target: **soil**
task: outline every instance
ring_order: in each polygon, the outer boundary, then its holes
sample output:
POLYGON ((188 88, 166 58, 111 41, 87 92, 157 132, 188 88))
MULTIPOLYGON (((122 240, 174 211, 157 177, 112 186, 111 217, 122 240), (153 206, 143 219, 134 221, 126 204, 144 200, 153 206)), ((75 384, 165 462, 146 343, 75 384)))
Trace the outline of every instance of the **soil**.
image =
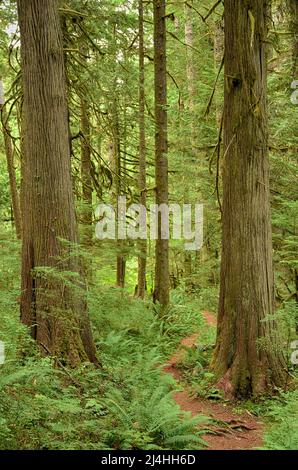
MULTIPOLYGON (((185 387, 182 391, 174 392, 173 398, 183 411, 189 411, 193 416, 199 414, 207 416, 220 423, 208 425, 211 433, 205 434, 202 437, 210 450, 246 450, 258 448, 262 447, 262 437, 264 426, 262 422, 247 410, 241 411, 241 413, 235 411, 235 403, 231 402, 220 402, 209 399, 192 396, 191 391, 185 387)), ((181 381, 181 371, 176 367, 185 353, 185 349, 195 347, 199 338, 199 334, 195 333, 182 340, 180 344, 181 346, 168 361, 164 368, 164 372, 171 374, 177 382, 183 385, 181 381)), ((207 325, 216 326, 216 319, 215 315, 209 312, 202 312, 207 325)))

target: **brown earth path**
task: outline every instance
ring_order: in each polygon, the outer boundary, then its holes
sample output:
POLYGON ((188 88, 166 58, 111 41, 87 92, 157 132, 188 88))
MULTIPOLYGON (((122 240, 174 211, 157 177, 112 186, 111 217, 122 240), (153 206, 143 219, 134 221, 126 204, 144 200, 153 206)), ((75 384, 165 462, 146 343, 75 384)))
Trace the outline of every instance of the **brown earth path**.
MULTIPOLYGON (((263 424, 257 418, 247 411, 239 413, 234 410, 232 404, 223 402, 216 402, 203 398, 192 396, 189 390, 185 389, 174 393, 173 398, 183 411, 189 411, 193 415, 202 414, 222 423, 211 425, 210 428, 214 434, 206 434, 201 437, 208 443, 207 449, 214 450, 246 450, 262 447, 263 424)), ((185 353, 185 348, 193 348, 199 338, 199 334, 193 334, 180 342, 182 348, 177 351, 170 359, 164 368, 164 372, 171 374, 177 382, 181 381, 181 374, 177 365, 185 353)), ((215 315, 209 312, 203 312, 202 314, 207 324, 211 326, 216 326, 216 319, 215 315)))

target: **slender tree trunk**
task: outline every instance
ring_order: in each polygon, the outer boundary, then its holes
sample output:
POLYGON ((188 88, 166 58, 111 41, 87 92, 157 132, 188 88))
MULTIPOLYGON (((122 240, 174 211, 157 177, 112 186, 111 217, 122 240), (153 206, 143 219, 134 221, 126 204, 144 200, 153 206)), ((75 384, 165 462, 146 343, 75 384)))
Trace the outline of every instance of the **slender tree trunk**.
POLYGON ((73 288, 63 280, 63 271, 80 274, 81 268, 80 260, 72 245, 78 242, 71 178, 68 119, 62 33, 58 9, 59 4, 58 0, 18 0, 18 11, 21 39, 21 50, 24 99, 24 124, 23 129, 25 152, 25 158, 23 164, 23 204, 24 208, 23 221, 21 321, 31 329, 31 333, 44 353, 54 355, 69 364, 76 365, 82 360, 96 361, 90 325, 84 298, 84 280, 73 282, 73 288))
MULTIPOLYGON (((121 150, 121 141, 119 115, 119 94, 117 82, 117 71, 116 67, 117 61, 117 53, 115 49, 114 56, 113 71, 114 75, 113 92, 111 103, 111 128, 113 140, 111 147, 113 163, 115 176, 114 177, 115 200, 116 210, 117 231, 116 248, 117 252, 116 259, 116 283, 117 287, 124 288, 125 284, 126 264, 126 258, 124 253, 125 249, 124 241, 118 238, 118 221, 119 217, 118 210, 118 199, 122 194, 122 175, 124 172, 122 171, 121 150)), ((114 31, 113 33, 114 39, 116 42, 116 26, 114 26, 114 31)))
POLYGON ((298 269, 294 269, 294 280, 295 296, 296 306, 297 312, 296 310, 295 326, 296 334, 298 334, 298 269))
POLYGON ((269 196, 269 173, 267 133, 266 76, 267 1, 252 0, 240 2, 236 0, 225 0, 225 81, 224 126, 223 199, 223 219, 221 279, 217 337, 213 366, 221 387, 231 396, 246 397, 269 393, 277 386, 282 387, 285 383, 285 366, 282 352, 278 344, 276 326, 272 319, 266 320, 267 315, 274 314, 274 303, 271 230, 269 196))
POLYGON ((296 0, 287 0, 289 9, 290 17, 290 29, 293 35, 292 58, 292 73, 293 79, 298 79, 298 1, 296 0))
MULTIPOLYGON (((186 69, 188 92, 188 106, 190 122, 190 138, 189 147, 191 150, 191 159, 187 159, 189 152, 184 156, 187 160, 185 166, 185 171, 183 176, 185 189, 184 196, 184 204, 190 204, 189 195, 189 189, 188 185, 189 177, 189 171, 192 166, 193 159, 197 152, 196 147, 196 139, 195 116, 194 117, 195 109, 196 87, 196 74, 193 51, 194 45, 193 16, 193 10, 190 5, 194 2, 191 0, 189 4, 185 3, 185 43, 187 46, 187 56, 186 69)), ((188 288, 191 284, 192 264, 192 255, 190 251, 185 251, 184 256, 184 269, 186 281, 188 288)))
POLYGON ((90 142, 91 140, 91 133, 90 118, 87 99, 81 98, 81 131, 82 135, 81 148, 81 170, 82 192, 83 207, 82 212, 82 220, 83 228, 82 241, 83 245, 92 245, 92 193, 93 191, 91 171, 92 171, 91 152, 90 142))
MULTIPOLYGON (((289 15, 289 24, 290 30, 293 34, 292 43, 292 76, 293 80, 298 80, 298 0, 287 0, 289 15)), ((298 307, 298 270, 294 268, 294 281, 296 293, 295 294, 295 299, 298 307)), ((296 332, 298 335, 298 313, 296 319, 296 332)))
MULTIPOLYGON (((145 124, 145 80, 144 57, 144 17, 143 0, 139 0, 139 179, 140 203, 146 208, 146 147, 145 124)), ((137 296, 143 299, 145 295, 146 283, 146 272, 147 250, 147 240, 139 240, 138 272, 138 289, 137 296)))
MULTIPOLYGON (((166 16, 165 0, 154 0, 154 46, 155 90, 155 154, 156 176, 156 205, 168 204, 168 165, 167 120, 167 81, 166 58, 166 16)), ((158 228, 158 238, 156 242, 155 287, 153 297, 154 301, 158 302, 165 307, 169 302, 169 240, 161 238, 161 219, 159 213, 158 228)))
POLYGON ((17 238, 20 239, 22 230, 21 215, 19 194, 18 191, 15 171, 14 164, 14 155, 12 139, 11 140, 7 113, 4 104, 4 91, 2 79, 0 86, 3 90, 3 97, 1 97, 0 107, 1 111, 1 118, 3 133, 7 166, 10 187, 11 201, 12 205, 13 217, 17 238))
MULTIPOLYGON (((224 30, 223 21, 224 20, 220 19, 215 22, 214 27, 214 61, 215 75, 217 76, 221 66, 223 58, 224 52, 224 30)), ((218 129, 220 129, 222 119, 223 107, 218 95, 220 94, 216 91, 214 96, 216 112, 216 124, 218 129)), ((217 82, 217 89, 219 85, 217 82)))
MULTIPOLYGON (((122 169, 121 160, 120 131, 119 126, 119 122, 117 104, 115 100, 114 113, 114 144, 113 146, 114 150, 115 172, 116 173, 115 180, 116 178, 115 187, 116 196, 117 218, 117 222, 119 218, 118 209, 118 198, 122 195, 121 186, 122 169)), ((117 234, 117 250, 116 269, 117 267, 116 283, 118 287, 124 288, 125 284, 126 265, 126 261, 125 257, 123 253, 124 249, 124 241, 118 238, 117 234)))
MULTIPOLYGON (((196 142, 196 130, 194 118, 195 105, 196 91, 196 73, 195 66, 193 48, 194 50, 194 42, 193 19, 193 10, 186 2, 185 7, 185 42, 187 46, 186 52, 187 54, 187 79, 188 91, 189 101, 188 99, 189 106, 189 110, 191 126, 191 139, 190 137, 192 153, 196 155, 196 150, 195 146, 196 142)), ((188 3, 192 5, 192 0, 188 3)))

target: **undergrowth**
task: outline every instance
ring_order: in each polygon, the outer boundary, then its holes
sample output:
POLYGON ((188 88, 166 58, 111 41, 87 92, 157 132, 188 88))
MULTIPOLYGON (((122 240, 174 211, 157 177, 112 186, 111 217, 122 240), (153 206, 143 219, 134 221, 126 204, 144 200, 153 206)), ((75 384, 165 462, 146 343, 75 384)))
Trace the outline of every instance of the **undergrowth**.
POLYGON ((298 389, 287 393, 283 393, 276 398, 277 399, 269 401, 269 410, 266 414, 270 423, 267 428, 264 438, 264 448, 271 450, 298 450, 298 389))
POLYGON ((102 366, 98 368, 86 363, 74 370, 55 367, 55 359, 41 357, 37 351, 25 328, 19 323, 19 246, 8 231, 1 236, 2 253, 0 271, 0 307, 2 314, 2 321, 0 325, 0 340, 5 343, 6 361, 0 368, 0 449, 186 449, 202 448, 204 444, 201 436, 207 423, 207 419, 201 416, 193 418, 187 413, 183 413, 173 400, 172 393, 176 386, 172 378, 162 372, 161 367, 181 337, 197 328, 201 320, 197 305, 185 305, 183 298, 168 310, 162 321, 158 320, 158 313, 150 302, 141 302, 130 297, 117 289, 92 287, 88 294, 88 302, 98 354, 102 366))
MULTIPOLYGON (((6 361, 0 368, 0 449, 83 449, 189 449, 204 448, 203 434, 210 424, 207 418, 200 416, 193 418, 187 413, 183 413, 172 398, 172 392, 177 386, 173 378, 162 371, 162 366, 177 347, 182 338, 196 332, 200 332, 200 339, 196 347, 187 350, 180 365, 185 378, 197 395, 215 399, 221 398, 217 390, 212 388, 213 375, 208 369, 215 340, 215 328, 207 327, 201 314, 202 310, 213 310, 217 293, 216 288, 205 288, 198 293, 190 295, 181 287, 172 292, 171 305, 161 317, 158 306, 153 306, 149 299, 143 302, 118 289, 92 285, 88 292, 88 304, 100 365, 99 369, 87 363, 76 369, 57 368, 55 358, 43 358, 37 351, 25 328, 19 321, 19 245, 9 231, 1 233, 0 284, 0 307, 1 311, 0 338, 5 344, 6 361)), ((266 415, 269 422, 263 443, 266 449, 297 449, 297 391, 283 394, 259 404, 252 402, 250 411, 262 416, 266 415)))

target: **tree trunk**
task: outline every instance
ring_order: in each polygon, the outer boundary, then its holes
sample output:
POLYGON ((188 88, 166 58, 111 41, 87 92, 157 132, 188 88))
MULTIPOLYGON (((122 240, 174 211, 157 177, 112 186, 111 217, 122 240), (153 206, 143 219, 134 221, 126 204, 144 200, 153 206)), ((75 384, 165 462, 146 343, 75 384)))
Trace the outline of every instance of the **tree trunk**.
POLYGON ((78 240, 71 180, 70 149, 62 34, 58 9, 58 0, 18 0, 18 11, 21 39, 21 49, 24 102, 24 125, 23 129, 25 152, 23 167, 23 205, 26 210, 23 215, 22 277, 21 318, 22 322, 30 327, 31 333, 44 353, 57 356, 63 362, 75 365, 84 360, 96 361, 95 352, 84 296, 84 279, 78 280, 81 269, 80 259, 73 246, 78 240), (76 274, 72 287, 64 279, 64 270, 76 274))
POLYGON ((297 312, 296 310, 295 326, 296 334, 298 334, 298 269, 294 269, 294 277, 295 295, 296 306, 297 312))
MULTIPOLYGON (((118 222, 119 218, 118 209, 118 200, 122 193, 122 172, 121 149, 121 137, 120 133, 119 110, 120 110, 119 103, 119 94, 117 80, 117 51, 114 49, 113 60, 113 72, 114 76, 112 97, 111 102, 111 129, 113 141, 110 148, 114 155, 111 155, 113 162, 115 176, 114 177, 114 181, 115 197, 117 234, 116 241, 116 248, 117 252, 116 259, 116 283, 117 287, 124 288, 125 286, 126 258, 124 253, 125 249, 125 241, 118 238, 118 222)), ((114 25, 113 37, 116 43, 116 25, 114 25)))
MULTIPOLYGON (((217 76, 221 66, 223 58, 224 52, 224 30, 223 21, 224 20, 220 19, 215 22, 214 27, 214 61, 215 75, 217 76)), ((222 115, 223 111, 223 107, 218 95, 220 94, 216 90, 214 97, 216 113, 216 124, 218 129, 222 128, 221 127, 222 115)), ((219 81, 217 87, 217 89, 219 85, 219 81)))
MULTIPOLYGON (((168 204, 168 158, 167 154, 168 150, 167 135, 167 82, 166 59, 166 16, 165 0, 154 0, 154 53, 155 97, 155 155, 156 177, 156 205, 168 204)), ((153 297, 154 301, 166 306, 169 302, 169 240, 161 238, 161 218, 159 213, 158 228, 158 239, 156 240, 155 281, 155 287, 153 297)))
POLYGON ((294 80, 298 79, 298 4, 297 0, 287 0, 288 2, 289 11, 290 15, 290 29, 293 35, 292 58, 292 75, 294 80))
POLYGON ((5 150, 9 180, 13 217, 17 238, 20 239, 22 230, 21 215, 19 194, 18 191, 15 171, 14 164, 14 156, 12 138, 11 140, 7 113, 4 104, 4 94, 3 83, 1 79, 1 81, 3 92, 3 97, 1 97, 0 107, 1 111, 1 118, 3 133, 5 150))
POLYGON ((88 101, 81 97, 81 131, 82 135, 81 150, 81 169, 82 191, 82 198, 83 202, 82 215, 83 232, 82 237, 82 244, 88 246, 92 245, 92 183, 91 168, 92 170, 90 140, 91 136, 90 123, 90 119, 88 109, 88 101))
POLYGON ((119 218, 118 209, 118 200, 122 193, 121 188, 121 181, 122 171, 121 158, 120 135, 117 103, 115 100, 114 107, 114 112, 113 116, 115 120, 114 122, 113 133, 114 144, 113 147, 114 151, 115 173, 115 193, 116 197, 117 229, 117 250, 116 267, 117 271, 116 280, 116 285, 121 288, 125 288, 126 260, 124 254, 124 240, 118 239, 118 222, 119 218))
MULTIPOLYGON (((196 75, 193 50, 194 46, 193 16, 193 10, 186 2, 185 7, 185 42, 187 46, 187 71, 186 69, 187 77, 188 92, 189 100, 188 99, 189 106, 189 110, 191 126, 191 139, 190 137, 192 153, 195 155, 196 154, 196 150, 195 146, 196 142, 196 131, 194 118, 194 114, 196 91, 196 75)), ((188 3, 192 4, 192 0, 188 3)))
POLYGON ((213 366, 220 385, 230 396, 247 397, 272 392, 275 386, 282 387, 285 383, 285 366, 282 352, 279 348, 275 322, 265 318, 274 313, 271 225, 270 219, 267 128, 266 81, 267 62, 266 57, 267 20, 266 9, 267 1, 252 0, 240 2, 236 0, 225 0, 225 78, 224 131, 222 262, 217 337, 213 366))
MULTIPOLYGON (((191 149, 191 159, 187 158, 190 152, 183 156, 186 160, 185 169, 183 177, 185 190, 184 193, 184 204, 190 204, 188 183, 189 177, 189 171, 192 166, 193 160, 196 154, 196 133, 194 115, 195 109, 196 87, 196 75, 193 50, 194 46, 193 15, 193 10, 186 2, 184 8, 185 14, 185 43, 187 46, 186 70, 188 91, 188 106, 190 122, 191 123, 189 148, 191 149)), ((191 252, 185 250, 184 257, 184 270, 187 287, 191 286, 192 262, 192 257, 191 252)), ((192 5, 192 0, 188 3, 192 5)), ((193 167, 191 171, 195 171, 193 167)))
MULTIPOLYGON (((139 180, 140 204, 146 207, 146 147, 145 124, 145 82, 144 59, 144 17, 143 0, 139 0, 139 180)), ((138 287, 137 296, 143 299, 145 295, 146 283, 147 240, 139 240, 138 273, 138 287)))

